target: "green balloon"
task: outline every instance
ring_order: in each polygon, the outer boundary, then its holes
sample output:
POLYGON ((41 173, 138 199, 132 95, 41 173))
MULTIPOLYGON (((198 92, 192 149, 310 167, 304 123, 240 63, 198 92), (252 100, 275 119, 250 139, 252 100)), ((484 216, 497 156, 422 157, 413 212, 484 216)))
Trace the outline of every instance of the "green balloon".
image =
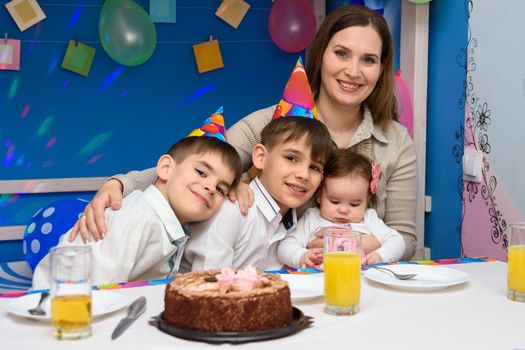
POLYGON ((112 59, 121 64, 127 66, 136 66, 142 64, 148 60, 154 52, 157 40, 155 27, 149 16, 144 10, 132 0, 106 0, 102 7, 99 22, 99 36, 102 46, 106 52, 112 59))

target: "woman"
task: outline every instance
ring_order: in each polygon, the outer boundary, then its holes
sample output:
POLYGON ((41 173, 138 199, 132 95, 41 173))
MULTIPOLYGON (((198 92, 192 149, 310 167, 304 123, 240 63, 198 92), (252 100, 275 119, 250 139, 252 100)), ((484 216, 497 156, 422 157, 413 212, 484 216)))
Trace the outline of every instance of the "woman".
MULTIPOLYGON (((417 187, 417 169, 414 145, 405 128, 396 121, 393 70, 393 41, 387 24, 382 16, 363 6, 350 5, 336 10, 329 14, 322 23, 308 52, 306 70, 320 117, 327 127, 338 148, 351 148, 381 165, 376 211, 388 226, 398 231, 404 238, 406 245, 403 261, 412 258, 416 249, 415 218, 417 187)), ((144 189, 155 180, 154 172, 148 170, 141 172, 132 172, 105 183, 85 210, 87 219, 80 218, 73 231, 80 229, 86 238, 89 230, 95 239, 101 238, 98 232, 105 232, 103 210, 108 206, 118 209, 122 195, 137 189, 144 189)), ((271 120, 275 107, 275 106, 256 111, 242 119, 228 130, 228 141, 239 151, 245 170, 249 167, 253 146, 260 141, 260 131, 271 120)), ((241 202, 251 202, 244 191, 238 190, 243 196, 241 202)), ((318 241, 311 246, 320 245, 318 241)))

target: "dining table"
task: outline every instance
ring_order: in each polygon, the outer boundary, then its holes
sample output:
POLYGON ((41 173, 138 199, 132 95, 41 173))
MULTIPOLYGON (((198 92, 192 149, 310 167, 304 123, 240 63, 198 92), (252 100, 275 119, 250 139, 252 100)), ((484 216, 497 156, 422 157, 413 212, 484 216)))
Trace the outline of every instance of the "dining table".
MULTIPOLYGON (((0 295, 0 349, 89 349, 93 350, 110 349, 207 349, 211 348, 244 350, 249 349, 445 349, 525 349, 525 304, 507 299, 507 264, 493 259, 480 258, 467 260, 457 259, 442 262, 428 261, 422 264, 437 265, 466 272, 468 279, 465 283, 437 290, 414 290, 394 289, 387 285, 369 280, 362 272, 360 311, 353 316, 335 316, 324 313, 324 299, 322 295, 310 300, 294 302, 294 306, 314 320, 310 326, 290 335, 281 338, 237 344, 212 344, 200 341, 181 339, 161 331, 149 323, 150 318, 160 315, 164 308, 165 283, 138 283, 128 288, 108 288, 111 292, 124 295, 131 301, 141 296, 147 299, 146 311, 117 339, 111 341, 111 332, 126 314, 126 308, 94 318, 91 337, 78 340, 57 340, 52 337, 52 323, 14 315, 8 312, 7 305, 18 297, 12 294, 0 295)), ((323 278, 323 272, 311 273, 312 277, 323 278)))

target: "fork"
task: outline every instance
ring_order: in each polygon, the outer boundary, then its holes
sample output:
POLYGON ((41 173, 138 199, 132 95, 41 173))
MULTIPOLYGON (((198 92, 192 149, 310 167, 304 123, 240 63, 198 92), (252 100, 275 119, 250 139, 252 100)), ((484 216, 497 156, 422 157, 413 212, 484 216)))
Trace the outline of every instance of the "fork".
POLYGON ((38 305, 34 308, 28 310, 28 312, 32 315, 38 316, 42 316, 46 314, 46 312, 42 307, 42 303, 49 297, 50 293, 48 292, 42 292, 40 298, 38 305))
POLYGON ((406 280, 411 279, 417 276, 417 274, 402 274, 396 273, 393 271, 389 269, 381 267, 375 266, 371 266, 371 268, 376 269, 380 271, 385 271, 390 273, 397 279, 402 280, 406 280))

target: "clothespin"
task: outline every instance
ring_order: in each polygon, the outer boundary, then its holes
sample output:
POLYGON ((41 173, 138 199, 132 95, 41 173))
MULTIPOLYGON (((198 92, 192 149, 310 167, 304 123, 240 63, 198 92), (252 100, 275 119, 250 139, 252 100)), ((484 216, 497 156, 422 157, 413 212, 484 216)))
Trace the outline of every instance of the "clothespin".
POLYGON ((4 45, 7 45, 8 39, 8 34, 6 31, 4 34, 4 45))
POLYGON ((212 45, 213 43, 213 35, 210 35, 209 38, 209 44, 212 45))

